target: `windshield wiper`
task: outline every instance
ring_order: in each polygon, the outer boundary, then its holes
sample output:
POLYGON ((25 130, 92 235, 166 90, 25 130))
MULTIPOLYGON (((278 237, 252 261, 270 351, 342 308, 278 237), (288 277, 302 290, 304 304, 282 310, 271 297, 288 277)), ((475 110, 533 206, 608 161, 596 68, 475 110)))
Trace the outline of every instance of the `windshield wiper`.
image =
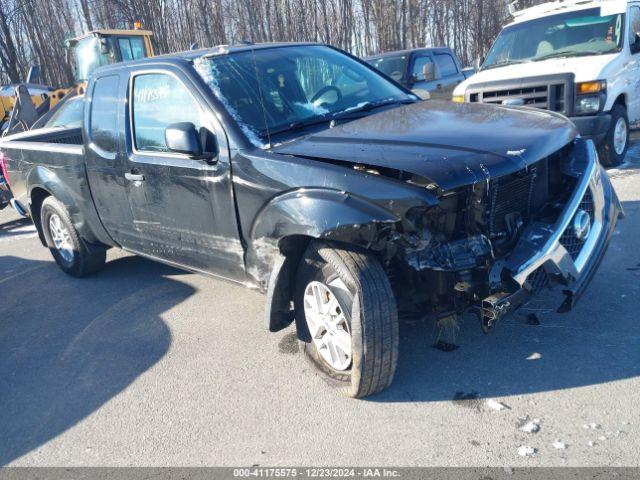
POLYGON ((273 129, 265 129, 259 132, 260 136, 265 137, 268 135, 275 135, 292 131, 300 130, 309 127, 341 120, 345 120, 354 117, 359 117, 364 112, 368 112, 377 108, 393 105, 414 103, 418 101, 409 98, 405 99, 397 99, 393 100, 389 99, 381 101, 371 102, 367 102, 355 107, 333 114, 328 113, 323 115, 303 120, 295 121, 281 127, 273 129))
POLYGON ((609 51, 574 51, 566 50, 564 51, 558 51, 539 57, 533 58, 532 61, 539 61, 548 59, 552 58, 569 57, 573 57, 595 55, 599 55, 609 53, 609 51))
POLYGON ((300 130, 308 127, 330 122, 332 121, 332 117, 329 115, 325 115, 320 117, 315 117, 305 120, 295 121, 281 127, 276 128, 272 129, 265 129, 259 132, 262 137, 266 137, 268 135, 275 135, 291 131, 300 130))
POLYGON ((390 99, 372 102, 366 102, 356 107, 344 110, 333 115, 333 120, 339 121, 354 117, 359 117, 362 112, 369 112, 377 108, 394 105, 400 105, 416 103, 418 101, 410 98, 404 99, 390 99))
POLYGON ((521 60, 513 59, 511 60, 505 60, 485 66, 482 67, 481 70, 485 70, 511 65, 525 63, 531 61, 529 60, 521 60))

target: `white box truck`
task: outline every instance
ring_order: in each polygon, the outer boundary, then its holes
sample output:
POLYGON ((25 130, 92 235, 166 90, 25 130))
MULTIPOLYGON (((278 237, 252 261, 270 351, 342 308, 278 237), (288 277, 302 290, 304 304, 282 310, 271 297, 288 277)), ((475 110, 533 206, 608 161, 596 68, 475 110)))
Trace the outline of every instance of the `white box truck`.
POLYGON ((640 122, 640 0, 567 0, 550 2, 518 11, 512 8, 513 22, 504 27, 484 59, 480 59, 478 73, 463 82, 455 89, 453 100, 459 102, 475 102, 541 108, 560 113, 571 118, 583 137, 592 139, 597 146, 601 163, 608 167, 621 164, 628 148, 629 126, 640 122))

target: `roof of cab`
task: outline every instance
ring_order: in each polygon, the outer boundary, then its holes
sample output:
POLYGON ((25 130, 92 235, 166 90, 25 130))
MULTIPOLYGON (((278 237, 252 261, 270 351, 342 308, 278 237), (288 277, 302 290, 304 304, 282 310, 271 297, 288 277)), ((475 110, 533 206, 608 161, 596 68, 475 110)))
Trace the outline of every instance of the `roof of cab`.
POLYGON ((364 60, 369 60, 392 56, 407 55, 413 52, 422 52, 426 51, 431 52, 445 52, 450 53, 451 49, 448 47, 440 46, 438 47, 428 47, 399 50, 386 52, 364 57, 364 60))
POLYGON ((551 15, 600 7, 602 10, 602 15, 609 15, 617 13, 624 13, 628 4, 634 0, 557 0, 527 8, 514 12, 513 16, 514 21, 505 26, 509 26, 551 15))
POLYGON ((301 46, 318 46, 323 44, 311 42, 273 42, 269 43, 255 43, 257 44, 246 43, 234 45, 220 45, 215 47, 171 53, 152 57, 148 57, 126 62, 120 62, 98 68, 96 71, 101 73, 139 65, 150 66, 158 64, 176 63, 183 64, 186 62, 190 62, 198 58, 211 57, 226 55, 247 51, 256 51, 274 48, 301 46))

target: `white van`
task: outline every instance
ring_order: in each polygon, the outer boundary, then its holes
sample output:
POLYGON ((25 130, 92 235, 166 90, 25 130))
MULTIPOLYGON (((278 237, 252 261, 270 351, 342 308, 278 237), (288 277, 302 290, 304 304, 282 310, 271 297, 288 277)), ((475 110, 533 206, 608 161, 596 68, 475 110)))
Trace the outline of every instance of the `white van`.
POLYGON ((629 126, 640 122, 640 0, 569 0, 551 2, 519 11, 512 10, 514 22, 504 27, 479 68, 478 73, 463 82, 455 89, 453 100, 459 102, 476 102, 542 108, 561 113, 573 121, 583 137, 590 138, 598 145, 601 163, 607 166, 615 166, 623 161, 628 146, 629 126))

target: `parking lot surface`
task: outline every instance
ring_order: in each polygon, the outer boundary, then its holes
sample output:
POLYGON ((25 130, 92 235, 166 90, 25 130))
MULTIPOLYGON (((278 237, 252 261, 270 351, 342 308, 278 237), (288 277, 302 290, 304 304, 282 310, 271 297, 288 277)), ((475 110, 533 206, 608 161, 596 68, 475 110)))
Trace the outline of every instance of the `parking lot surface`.
POLYGON ((106 268, 98 275, 80 280, 65 276, 40 244, 33 227, 8 208, 0 212, 0 465, 75 466, 250 465, 503 466, 636 466, 640 465, 640 198, 640 141, 635 142, 623 167, 609 171, 626 212, 601 267, 582 301, 569 315, 554 314, 552 298, 532 304, 525 311, 501 321, 491 335, 483 335, 475 317, 465 318, 456 336, 457 350, 446 353, 432 348, 437 333, 432 325, 405 318, 401 324, 401 352, 394 384, 387 391, 364 400, 346 399, 325 383, 300 355, 292 330, 270 335, 263 327, 264 297, 255 292, 204 276, 187 273, 111 249, 106 268), (532 420, 540 428, 531 434, 522 430, 532 420), (519 456, 519 447, 536 449, 532 456, 519 456))

